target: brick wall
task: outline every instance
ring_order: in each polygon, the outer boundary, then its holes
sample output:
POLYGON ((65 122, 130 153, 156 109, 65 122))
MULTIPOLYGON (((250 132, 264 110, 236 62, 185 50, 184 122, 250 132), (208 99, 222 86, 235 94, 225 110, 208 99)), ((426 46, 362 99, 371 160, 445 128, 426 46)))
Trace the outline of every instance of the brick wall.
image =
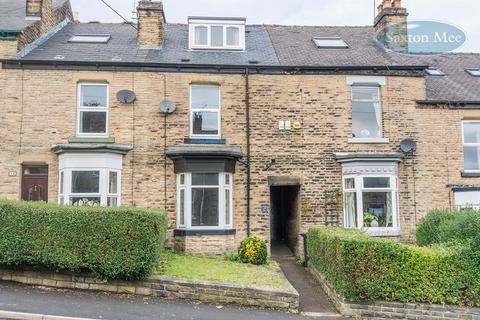
POLYGON ((17 40, 8 40, 4 41, 0 40, 0 58, 7 59, 13 59, 16 57, 18 44, 17 40))
MULTIPOLYGON (((343 215, 341 203, 333 201, 331 195, 341 188, 341 168, 332 155, 336 152, 375 151, 398 152, 400 141, 408 137, 418 141, 418 151, 415 157, 405 159, 399 166, 400 217, 404 240, 412 240, 410 233, 418 219, 429 209, 437 207, 450 207, 452 199, 446 184, 452 183, 467 184, 480 183, 480 178, 461 178, 460 173, 463 167, 463 152, 461 144, 461 120, 466 117, 480 118, 480 110, 451 110, 435 108, 421 108, 414 102, 425 98, 425 79, 417 77, 388 77, 386 86, 382 87, 382 106, 385 137, 391 139, 389 144, 372 145, 347 143, 351 133, 351 89, 347 84, 345 75, 287 75, 279 76, 255 75, 250 78, 252 150, 251 232, 265 239, 270 240, 270 215, 261 208, 270 205, 269 176, 298 177, 302 184, 300 193, 298 223, 300 234, 315 225, 343 225, 343 215), (278 131, 278 120, 300 121, 303 129, 288 131, 278 131), (276 165, 268 166, 274 158, 276 165)), ((19 70, 0 70, 0 134, 3 138, 0 156, 0 197, 19 199, 21 164, 44 163, 49 164, 49 201, 57 202, 57 156, 50 151, 51 144, 67 143, 69 137, 75 135, 77 85, 79 81, 107 81, 110 85, 109 133, 120 144, 133 144, 135 148, 124 157, 122 177, 122 204, 144 207, 167 208, 169 216, 169 247, 174 245, 176 182, 172 162, 167 159, 167 181, 164 185, 164 145, 163 116, 159 111, 159 102, 165 98, 176 103, 178 111, 167 118, 166 145, 182 145, 189 132, 189 84, 194 83, 218 83, 222 89, 222 137, 231 145, 242 147, 242 153, 246 151, 245 124, 245 78, 241 75, 170 73, 149 73, 19 70), (125 89, 136 91, 138 99, 133 105, 126 105, 116 102, 115 93, 125 89), (17 177, 8 177, 8 171, 17 171, 17 177), (166 202, 164 196, 165 185, 167 192, 166 202)), ((246 171, 244 165, 238 163, 234 181, 233 219, 236 236, 213 236, 192 238, 182 242, 188 246, 187 251, 210 250, 204 246, 215 246, 214 255, 234 249, 246 235, 246 171)), ((299 236, 296 252, 301 253, 302 240, 299 236)))

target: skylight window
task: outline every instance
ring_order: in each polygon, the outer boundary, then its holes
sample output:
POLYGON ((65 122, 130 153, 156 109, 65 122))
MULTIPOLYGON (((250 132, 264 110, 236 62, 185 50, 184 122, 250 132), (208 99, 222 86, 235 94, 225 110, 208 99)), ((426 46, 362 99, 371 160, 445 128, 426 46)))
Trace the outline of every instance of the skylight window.
POLYGON ((444 73, 439 69, 437 68, 429 68, 427 69, 426 70, 427 74, 433 76, 443 76, 446 74, 444 73))
POLYGON ((476 77, 480 77, 480 68, 469 68, 465 69, 466 71, 467 72, 472 76, 476 77))
POLYGON ((189 48, 194 50, 199 49, 232 50, 245 50, 245 24, 246 20, 243 18, 217 18, 195 17, 189 17, 189 48))
POLYGON ((111 35, 107 34, 78 34, 71 37, 68 42, 75 43, 106 43, 111 39, 111 35))
POLYGON ((330 48, 334 49, 339 48, 347 48, 349 47, 347 43, 344 40, 339 37, 315 37, 313 40, 318 48, 330 48))

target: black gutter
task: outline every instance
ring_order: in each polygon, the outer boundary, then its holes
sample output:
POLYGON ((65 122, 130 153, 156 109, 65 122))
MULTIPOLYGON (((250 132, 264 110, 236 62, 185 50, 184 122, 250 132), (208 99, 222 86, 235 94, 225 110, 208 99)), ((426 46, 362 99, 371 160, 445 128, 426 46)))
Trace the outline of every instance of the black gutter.
POLYGON ((439 100, 418 100, 417 103, 423 105, 446 105, 451 109, 476 109, 480 108, 480 101, 461 101, 439 100))
POLYGON ((116 61, 106 62, 73 61, 55 60, 16 60, 9 59, 5 60, 0 60, 3 69, 11 69, 70 70, 123 71, 160 72, 191 72, 214 73, 223 73, 244 74, 246 69, 250 70, 249 74, 270 73, 275 74, 292 73, 290 74, 305 73, 311 73, 334 72, 336 73, 350 71, 392 72, 418 72, 420 76, 424 76, 423 72, 429 66, 387 66, 383 65, 377 66, 292 66, 270 65, 233 65, 189 64, 154 63, 136 62, 120 62, 116 61))
POLYGON ((250 213, 251 199, 250 201, 251 193, 251 149, 250 140, 251 136, 250 119, 250 101, 249 78, 249 70, 247 67, 245 70, 245 93, 246 115, 246 153, 247 153, 246 157, 247 179, 247 197, 246 201, 247 209, 246 215, 247 231, 247 236, 249 237, 251 233, 250 219, 251 211, 250 213))

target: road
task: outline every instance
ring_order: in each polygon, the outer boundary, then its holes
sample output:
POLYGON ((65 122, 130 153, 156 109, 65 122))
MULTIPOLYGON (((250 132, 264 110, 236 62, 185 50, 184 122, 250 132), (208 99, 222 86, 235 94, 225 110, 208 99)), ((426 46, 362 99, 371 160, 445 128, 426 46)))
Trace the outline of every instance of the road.
MULTIPOLYGON (((5 282, 0 282, 0 310, 59 316, 64 316, 94 319, 127 320, 145 320, 149 319, 174 320, 259 320, 304 320, 309 318, 291 314, 265 310, 257 310, 227 306, 204 305, 174 301, 168 301, 156 298, 100 293, 72 290, 65 290, 38 288, 5 282)), ((316 318, 320 320, 329 318, 316 318)))

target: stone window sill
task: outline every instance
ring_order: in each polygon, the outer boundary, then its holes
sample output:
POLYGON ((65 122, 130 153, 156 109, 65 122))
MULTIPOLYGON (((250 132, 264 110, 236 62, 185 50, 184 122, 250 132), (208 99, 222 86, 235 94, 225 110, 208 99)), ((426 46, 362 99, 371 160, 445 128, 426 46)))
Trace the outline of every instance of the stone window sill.
POLYGON ((68 142, 71 143, 115 143, 115 138, 111 137, 79 137, 73 136, 68 138, 68 142))
POLYGON ((388 138, 349 138, 348 141, 349 144, 387 144, 390 142, 388 138))
POLYGON ((465 178, 476 177, 480 177, 480 172, 467 172, 463 171, 465 172, 461 172, 461 176, 465 178))
POLYGON ((184 141, 185 144, 226 144, 226 140, 224 139, 220 139, 202 138, 185 138, 184 141))
POLYGON ((210 235, 232 235, 236 234, 236 229, 203 229, 205 230, 197 229, 175 229, 174 232, 174 236, 189 236, 210 235))
POLYGON ((365 228, 365 231, 367 235, 375 237, 399 237, 403 234, 401 234, 401 230, 398 228, 365 228))

